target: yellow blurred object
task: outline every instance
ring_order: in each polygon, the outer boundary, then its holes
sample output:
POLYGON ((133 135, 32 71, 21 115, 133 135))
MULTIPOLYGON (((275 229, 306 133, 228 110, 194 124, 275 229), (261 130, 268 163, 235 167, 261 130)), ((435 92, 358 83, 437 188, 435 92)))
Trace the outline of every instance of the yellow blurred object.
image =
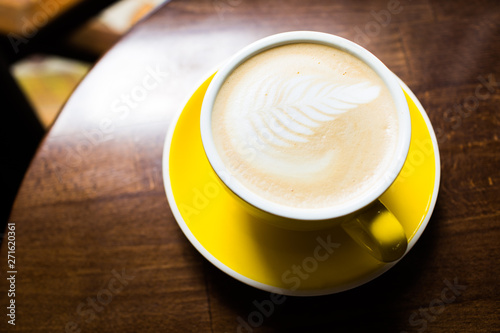
POLYGON ((31 104, 39 118, 43 126, 47 128, 51 125, 67 99, 75 88, 91 67, 89 64, 67 59, 55 57, 47 57, 37 56, 25 59, 15 64, 12 68, 12 72, 23 92, 31 104))

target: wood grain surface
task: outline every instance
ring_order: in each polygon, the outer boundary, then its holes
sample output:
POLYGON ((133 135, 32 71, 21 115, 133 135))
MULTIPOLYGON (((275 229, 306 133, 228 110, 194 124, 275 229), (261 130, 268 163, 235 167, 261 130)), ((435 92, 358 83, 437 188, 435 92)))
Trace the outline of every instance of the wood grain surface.
POLYGON ((97 63, 69 100, 40 147, 22 185, 9 221, 15 224, 15 297, 9 297, 7 230, 1 247, 0 298, 0 332, 29 332, 496 332, 500 332, 499 248, 500 228, 500 1, 449 1, 385 0, 369 1, 173 0, 141 22, 97 63), (425 107, 438 137, 442 167, 441 187, 435 211, 420 241, 402 261, 382 276, 365 285, 343 293, 319 297, 288 297, 259 323, 256 304, 268 299, 270 294, 239 283, 213 266, 193 248, 176 224, 164 192, 161 171, 163 143, 171 119, 204 75, 240 48, 266 35, 291 30, 316 30, 343 36, 365 46, 407 83, 425 107), (15 298, 15 326, 8 324, 9 303, 15 298))

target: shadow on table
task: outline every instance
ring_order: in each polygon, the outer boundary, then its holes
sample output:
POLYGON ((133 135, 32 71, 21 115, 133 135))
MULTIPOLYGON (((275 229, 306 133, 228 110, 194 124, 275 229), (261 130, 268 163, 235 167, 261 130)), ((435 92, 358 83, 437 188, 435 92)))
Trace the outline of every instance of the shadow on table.
POLYGON ((218 323, 234 322, 234 329, 228 331, 245 332, 273 331, 278 332, 330 332, 334 331, 345 332, 398 332, 402 330, 411 330, 409 318, 414 308, 412 298, 417 298, 422 285, 420 273, 429 269, 438 238, 439 205, 437 205, 435 212, 421 238, 404 259, 383 275, 364 285, 341 293, 326 296, 306 297, 296 297, 288 296, 280 299, 280 304, 270 304, 271 294, 246 285, 228 276, 212 265, 206 262, 212 308, 213 328, 216 332, 218 323), (217 318, 213 313, 231 313, 231 318, 217 318), (225 308, 225 311, 216 311, 217 306, 225 308))
POLYGON ((0 203, 0 232, 4 231, 10 214, 13 203, 25 173, 34 154, 45 132, 37 117, 9 71, 7 63, 2 52, 0 52, 0 81, 2 84, 0 91, 1 114, 0 139, 0 149, 2 156, 2 162, 0 166, 0 187, 2 190, 2 199, 0 203))

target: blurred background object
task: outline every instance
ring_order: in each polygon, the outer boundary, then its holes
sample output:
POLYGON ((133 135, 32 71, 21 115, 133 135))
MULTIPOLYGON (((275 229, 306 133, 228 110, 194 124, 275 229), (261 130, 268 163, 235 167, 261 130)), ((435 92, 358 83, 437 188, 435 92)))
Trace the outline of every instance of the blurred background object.
POLYGON ((24 35, 25 38, 36 30, 41 29, 52 20, 60 16, 80 2, 85 0, 68 0, 64 1, 52 0, 0 0, 0 30, 6 34, 10 34, 12 38, 14 34, 19 35, 24 35))
POLYGON ((92 19, 70 36, 69 43, 75 47, 86 50, 88 52, 100 55, 106 51, 126 32, 138 21, 162 3, 164 3, 164 0, 120 0, 105 10, 96 17, 92 19))
POLYGON ((0 167, 1 181, 4 197, 0 205, 0 227, 2 231, 7 220, 19 186, 39 143, 45 132, 50 128, 67 99, 95 62, 112 46, 138 21, 166 1, 162 0, 0 0, 0 49, 3 125, 9 129, 2 132, 2 162, 0 167))
MULTIPOLYGON (((85 5, 96 1, 88 0, 0 0, 0 31, 4 36, 4 48, 11 46, 7 53, 15 52, 11 58, 11 72, 32 104, 36 113, 42 122, 45 128, 49 127, 67 98, 95 61, 111 47, 125 33, 139 20, 165 1, 161 0, 135 0, 107 1, 113 3, 99 12, 100 6, 85 10, 92 14, 97 11, 92 17, 79 16, 77 20, 83 22, 74 27, 73 31, 59 41, 59 45, 54 48, 48 49, 42 47, 19 57, 15 57, 23 48, 31 43, 31 38, 37 37, 37 30, 42 30, 54 20, 61 18, 72 9, 82 11, 77 5, 85 5)), ((67 27, 67 22, 57 23, 67 27)), ((51 36, 51 39, 59 39, 59 36, 51 36)))
POLYGON ((46 130, 52 124, 65 101, 80 81, 85 75, 91 67, 90 63, 48 55, 33 55, 16 63, 11 66, 11 72, 16 79, 21 89, 33 107, 35 112, 46 130))

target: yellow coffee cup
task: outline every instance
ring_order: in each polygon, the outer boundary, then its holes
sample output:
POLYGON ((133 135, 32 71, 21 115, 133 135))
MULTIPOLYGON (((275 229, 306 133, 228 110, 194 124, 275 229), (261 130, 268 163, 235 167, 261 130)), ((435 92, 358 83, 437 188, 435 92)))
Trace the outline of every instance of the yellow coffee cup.
MULTIPOLYGON (((409 109, 403 92, 394 74, 370 52, 355 43, 334 35, 308 31, 296 31, 269 36, 246 47, 234 55, 217 73, 210 84, 203 101, 200 118, 201 134, 204 151, 220 182, 250 213, 278 227, 297 230, 314 230, 340 225, 356 242, 377 259, 383 262, 395 261, 403 256, 407 247, 407 238, 401 225, 394 215, 377 199, 390 187, 403 167, 410 146, 411 126, 409 109), (266 142, 267 146, 260 144, 253 154, 255 165, 246 166, 243 173, 254 173, 267 177, 262 168, 271 170, 272 174, 287 174, 298 183, 307 185, 307 177, 301 177, 301 168, 309 167, 307 151, 309 146, 314 149, 307 136, 327 122, 338 129, 340 125, 354 129, 358 128, 356 112, 350 118, 342 115, 364 103, 363 110, 370 111, 372 101, 386 91, 394 108, 394 123, 397 130, 390 133, 395 144, 383 159, 383 168, 372 174, 361 174, 362 178, 369 179, 361 190, 356 189, 355 195, 339 203, 334 201, 317 207, 303 206, 292 200, 288 203, 286 197, 276 200, 267 191, 259 191, 238 172, 242 160, 235 157, 238 153, 238 142, 257 141, 266 142), (288 45, 272 56, 276 64, 281 62, 280 54, 285 53, 284 66, 287 74, 296 64, 296 57, 287 55, 301 49, 320 50, 314 45, 321 45, 339 51, 339 66, 343 64, 342 56, 362 62, 384 87, 362 83, 352 84, 349 74, 357 68, 349 63, 345 72, 346 78, 339 79, 339 83, 323 83, 323 77, 331 78, 321 70, 331 71, 332 67, 319 67, 321 62, 314 52, 310 51, 307 59, 316 59, 318 66, 308 74, 302 74, 297 70, 297 76, 284 76, 280 79, 281 72, 273 73, 269 52, 288 45), (269 108, 264 96, 264 91, 266 96, 274 94, 283 100, 288 98, 280 108, 269 108), (232 89, 234 82, 238 83, 247 72, 250 84, 243 90, 232 89), (220 116, 218 110, 220 104, 236 105, 231 114, 220 116), (285 161, 296 161, 301 167, 289 166, 274 156, 282 157, 291 151, 293 155, 285 161), (261 61, 264 69, 247 70, 248 65, 257 62, 257 55, 265 54, 261 61), (303 111, 295 106, 302 97, 311 101, 303 111), (230 128, 223 137, 217 132, 220 127, 230 128), (259 106, 258 112, 247 107, 254 104, 259 106), (336 99, 326 99, 327 93, 335 95, 336 99), (230 146, 226 150, 220 146, 230 146), (273 125, 269 120, 276 119, 273 125), (298 145, 302 148, 293 151, 298 145)), ((350 153, 366 170, 379 156, 368 156, 350 147, 350 153)), ((373 116, 374 128, 384 121, 386 113, 373 116)), ((326 168, 331 174, 349 173, 349 168, 339 171, 326 168)), ((262 178, 258 183, 265 185, 268 178, 262 178)), ((354 137, 360 135, 353 129, 354 137)))

